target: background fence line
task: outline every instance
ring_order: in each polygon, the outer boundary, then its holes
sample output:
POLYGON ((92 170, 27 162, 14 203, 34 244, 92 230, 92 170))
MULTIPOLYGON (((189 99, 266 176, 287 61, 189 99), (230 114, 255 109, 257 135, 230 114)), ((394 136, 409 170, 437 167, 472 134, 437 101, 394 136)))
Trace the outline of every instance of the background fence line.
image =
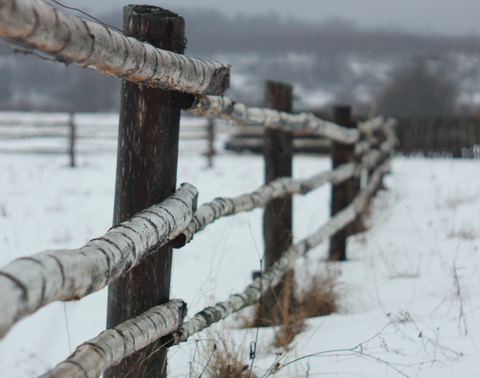
POLYGON ((477 117, 416 117, 414 118, 398 118, 399 126, 397 130, 398 138, 400 142, 399 151, 407 155, 420 152, 428 157, 441 156, 450 153, 452 157, 473 158, 472 150, 475 145, 480 145, 480 119, 477 117), (470 156, 465 156, 464 148, 470 150, 470 156))

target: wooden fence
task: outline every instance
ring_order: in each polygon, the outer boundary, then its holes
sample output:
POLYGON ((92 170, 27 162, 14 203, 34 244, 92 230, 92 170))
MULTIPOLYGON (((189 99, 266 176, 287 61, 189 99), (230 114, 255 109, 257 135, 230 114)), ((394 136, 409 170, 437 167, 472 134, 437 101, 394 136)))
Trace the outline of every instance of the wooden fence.
POLYGON ((407 155, 420 153, 429 157, 449 156, 457 158, 474 158, 474 151, 480 143, 480 120, 473 117, 445 117, 432 117, 402 118, 398 119, 397 135, 399 140, 399 151, 407 155))
MULTIPOLYGON (((107 152, 111 153, 117 151, 118 127, 118 114, 110 113, 97 114, 91 113, 36 113, 0 112, 0 152, 13 152, 60 154, 65 154, 69 156, 69 164, 76 167, 78 154, 94 154, 107 152)), ((218 152, 234 129, 234 125, 228 125, 223 121, 210 121, 193 117, 182 117, 182 125, 179 136, 180 140, 179 147, 180 151, 185 154, 204 154, 211 157, 218 152)))
POLYGON ((114 225, 106 234, 75 250, 51 250, 15 260, 0 270, 0 337, 4 336, 15 323, 53 301, 78 300, 109 285, 108 330, 79 346, 71 356, 41 377, 98 377, 105 371, 104 377, 142 377, 147 370, 154 376, 165 376, 165 350, 244 307, 253 305, 284 281, 297 259, 319 244, 330 238, 330 260, 345 260, 346 237, 362 229, 361 220, 370 201, 380 187, 383 175, 388 172, 395 145, 394 120, 385 120, 380 116, 359 124, 354 123, 348 106, 335 107, 335 123, 326 121, 307 113, 291 114, 292 86, 271 81, 266 84, 266 108, 249 108, 220 94, 226 86, 228 65, 183 57, 183 19, 174 13, 150 6, 127 6, 124 13, 126 33, 151 42, 155 47, 75 17, 66 15, 37 0, 0 0, 0 36, 9 43, 40 55, 89 67, 125 79, 122 86, 114 225), (172 248, 179 248, 191 241, 194 235, 219 218, 258 208, 265 207, 265 226, 272 217, 279 220, 274 227, 265 227, 266 269, 244 290, 198 313, 185 323, 186 305, 182 300, 168 300, 172 248), (180 108, 205 116, 224 118, 240 125, 262 125, 265 131, 266 184, 255 191, 235 198, 218 198, 197 208, 197 189, 189 183, 182 184, 175 192, 178 151, 180 108), (291 195, 307 193, 327 183, 332 183, 332 218, 315 232, 298 243, 291 245, 291 195), (292 129, 314 130, 318 135, 332 140, 332 170, 304 179, 291 179, 292 129))

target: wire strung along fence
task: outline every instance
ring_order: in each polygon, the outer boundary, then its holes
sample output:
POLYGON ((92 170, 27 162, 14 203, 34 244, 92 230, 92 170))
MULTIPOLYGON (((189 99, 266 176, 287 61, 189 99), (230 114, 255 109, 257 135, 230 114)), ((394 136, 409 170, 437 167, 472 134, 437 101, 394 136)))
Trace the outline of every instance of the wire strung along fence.
POLYGON ((0 37, 15 47, 63 62, 79 64, 123 79, 118 146, 117 173, 114 216, 114 227, 105 234, 74 250, 51 250, 15 260, 0 270, 0 337, 4 336, 14 324, 52 302, 78 300, 109 285, 107 331, 79 346, 71 356, 41 377, 99 377, 121 377, 166 376, 166 348, 185 341, 194 334, 269 295, 268 291, 283 283, 297 259, 319 244, 330 239, 330 260, 345 260, 346 237, 362 229, 361 221, 370 200, 381 186, 383 175, 388 172, 396 141, 394 130, 395 121, 379 116, 359 124, 353 122, 349 106, 335 107, 335 123, 322 120, 308 113, 291 114, 291 86, 274 82, 266 84, 267 108, 250 108, 221 95, 228 84, 229 66, 183 56, 184 42, 184 21, 180 15, 152 6, 128 6, 124 8, 124 28, 129 37, 97 24, 64 14, 37 0, 0 0, 0 37), (246 289, 198 313, 185 322, 186 304, 180 299, 169 300, 169 292, 172 248, 180 248, 216 219, 260 207, 265 207, 265 225, 272 216, 283 220, 274 228, 265 228, 267 266, 246 289), (262 125, 265 130, 266 184, 254 191, 234 198, 220 197, 197 208, 197 189, 187 182, 175 190, 177 169, 180 109, 212 118, 221 117, 240 125, 262 125), (332 183, 332 218, 299 243, 291 244, 291 196, 307 193, 327 183, 332 183), (332 169, 308 178, 291 178, 292 130, 309 129, 332 141, 332 169))

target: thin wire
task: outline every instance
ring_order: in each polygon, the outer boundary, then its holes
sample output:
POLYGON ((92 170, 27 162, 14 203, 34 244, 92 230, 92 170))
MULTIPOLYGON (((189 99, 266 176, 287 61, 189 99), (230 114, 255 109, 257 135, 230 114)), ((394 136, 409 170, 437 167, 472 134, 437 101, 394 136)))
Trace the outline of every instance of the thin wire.
POLYGON ((70 355, 72 354, 72 350, 71 345, 70 335, 68 321, 66 307, 66 303, 64 302, 63 301, 64 309, 66 324, 67 332, 69 345, 69 349, 70 355))
POLYGON ((129 34, 120 29, 116 27, 103 22, 102 21, 87 13, 77 8, 67 6, 61 3, 56 0, 49 0, 56 4, 62 7, 67 9, 76 11, 94 20, 100 24, 118 31, 119 32, 126 36, 130 36, 129 34))
MULTIPOLYGON (((138 36, 134 36, 129 34, 123 30, 111 25, 104 22, 85 12, 78 8, 67 6, 63 4, 56 0, 49 0, 62 7, 67 9, 76 11, 92 19, 98 23, 104 26, 115 30, 119 32, 125 36, 134 38, 138 39, 138 36)), ((166 37, 152 37, 144 40, 146 41, 156 39, 171 41, 180 45, 185 49, 187 48, 187 44, 188 40, 184 37, 182 41, 166 37)))

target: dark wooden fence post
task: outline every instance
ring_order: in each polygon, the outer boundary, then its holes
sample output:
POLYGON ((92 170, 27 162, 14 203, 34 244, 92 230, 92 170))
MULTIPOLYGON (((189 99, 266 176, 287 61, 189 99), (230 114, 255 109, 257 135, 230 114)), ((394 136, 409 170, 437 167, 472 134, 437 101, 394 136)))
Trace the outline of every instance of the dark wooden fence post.
POLYGON ((211 168, 213 167, 213 157, 215 154, 214 144, 215 134, 215 123, 214 118, 213 116, 209 116, 208 118, 207 116, 207 137, 208 145, 206 154, 208 162, 208 167, 211 168))
MULTIPOLYGON (((280 258, 281 254, 292 244, 292 199, 290 195, 286 197, 272 200, 265 206, 264 223, 265 257, 264 267, 267 269, 280 258)), ((292 177, 292 165, 293 149, 292 145, 293 135, 292 130, 265 128, 263 146, 265 162, 265 182, 268 183, 280 177, 292 177)), ((293 271, 289 271, 285 277, 282 283, 264 296, 257 317, 259 325, 267 325, 277 324, 282 321, 285 314, 292 307, 293 291, 293 271)), ((265 85, 265 106, 279 111, 292 112, 293 92, 291 85, 277 82, 267 81, 265 85)))
MULTIPOLYGON (((351 179, 341 184, 332 186, 331 205, 331 215, 333 216, 349 204, 359 190, 359 181, 355 179, 351 179)), ((356 231, 355 221, 353 224, 341 230, 332 236, 330 242, 330 247, 329 260, 334 261, 341 261, 346 260, 346 237, 356 231)), ((354 147, 333 142, 331 151, 332 159, 332 170, 344 163, 352 162, 354 158, 354 147)), ((343 105, 338 105, 334 107, 334 121, 339 125, 350 128, 357 127, 351 116, 351 107, 343 105)))
MULTIPOLYGON (((122 86, 114 218, 115 225, 129 218, 138 212, 150 206, 161 202, 175 191, 178 154, 180 111, 177 100, 178 93, 140 85, 123 80, 122 86)), ((171 248, 164 245, 139 265, 109 286, 107 326, 109 328, 140 314, 152 307, 169 301, 171 266, 171 248)), ((124 29, 126 33, 160 48, 182 54, 184 50, 184 20, 181 16, 161 8, 145 5, 130 5, 124 7, 124 29)), ((153 344, 105 373, 104 378, 166 377, 166 350, 158 350, 159 345, 153 344)))
POLYGON ((70 133, 69 134, 69 145, 70 163, 70 167, 75 167, 75 142, 76 134, 74 118, 74 113, 72 112, 70 113, 69 114, 69 122, 68 124, 70 133))

